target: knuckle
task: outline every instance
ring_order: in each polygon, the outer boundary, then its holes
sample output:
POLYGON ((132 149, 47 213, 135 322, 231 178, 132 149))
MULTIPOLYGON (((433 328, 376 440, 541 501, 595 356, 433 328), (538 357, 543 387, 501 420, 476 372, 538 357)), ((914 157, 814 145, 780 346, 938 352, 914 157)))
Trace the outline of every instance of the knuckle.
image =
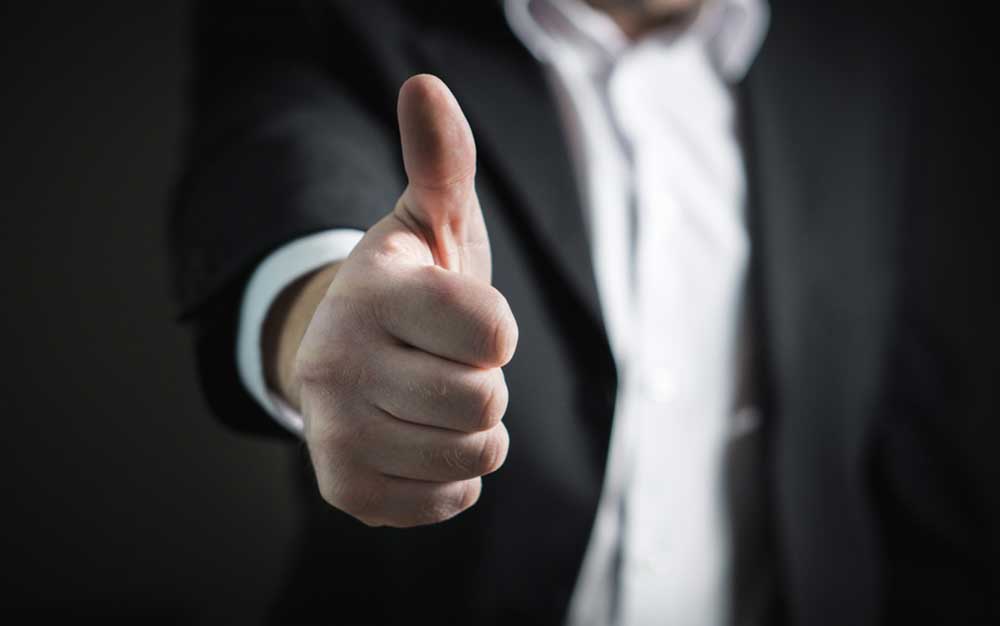
POLYGON ((426 497, 419 505, 419 509, 414 516, 414 525, 439 523, 452 517, 459 512, 455 507, 454 499, 439 495, 426 497))
POLYGON ((483 438, 477 464, 478 475, 484 475, 494 472, 500 468, 504 462, 506 458, 508 446, 508 436, 505 428, 501 425, 487 433, 483 438))
POLYGON ((384 497, 384 488, 378 481, 354 481, 342 490, 339 503, 334 505, 366 524, 371 525, 378 525, 378 516, 384 497))
POLYGON ((339 295, 328 295, 321 304, 301 341, 294 360, 295 377, 303 383, 319 383, 325 385, 351 382, 351 373, 358 365, 349 357, 357 352, 358 338, 368 336, 366 323, 358 310, 368 305, 356 298, 339 295))
POLYGON ((346 506, 348 503, 345 498, 347 479, 338 479, 331 476, 319 476, 317 481, 319 492, 323 500, 328 504, 338 509, 346 511, 346 506))
MULTIPOLYGON (((479 410, 479 417, 475 426, 477 431, 489 431, 499 424, 506 410, 508 402, 508 391, 501 374, 499 381, 495 375, 491 375, 487 380, 478 387, 475 393, 476 405, 479 410)), ((494 372, 500 373, 499 369, 494 372)))
POLYGON ((519 332, 518 326, 508 303, 501 295, 500 316, 500 321, 497 326, 497 335, 495 341, 498 348, 498 362, 501 366, 507 364, 513 357, 518 342, 519 332))
POLYGON ((424 499, 415 515, 415 524, 433 524, 443 522, 454 517, 474 505, 479 497, 481 482, 478 478, 449 485, 444 491, 431 495, 424 499))
POLYGON ((459 493, 458 500, 458 512, 464 511, 475 505, 478 501, 481 494, 482 482, 480 478, 463 482, 462 487, 459 493))
MULTIPOLYGON (((413 247, 405 233, 397 230, 393 231, 380 237, 377 241, 377 245, 373 246, 368 254, 363 257, 369 267, 365 269, 389 273, 393 272, 398 265, 399 257, 407 254, 413 247)), ((397 208, 401 205, 399 200, 397 204, 397 208)))
POLYGON ((462 476, 474 473, 475 469, 464 444, 455 444, 440 448, 429 448, 422 451, 426 465, 430 467, 436 467, 438 471, 447 476, 462 476))
POLYGON ((322 499, 329 505, 336 507, 339 500, 338 490, 333 480, 325 480, 321 478, 317 482, 318 490, 322 499))
POLYGON ((482 358, 486 361, 498 365, 504 365, 512 358, 517 339, 518 329, 506 299, 496 289, 492 289, 493 297, 488 299, 485 305, 480 327, 479 340, 482 358))

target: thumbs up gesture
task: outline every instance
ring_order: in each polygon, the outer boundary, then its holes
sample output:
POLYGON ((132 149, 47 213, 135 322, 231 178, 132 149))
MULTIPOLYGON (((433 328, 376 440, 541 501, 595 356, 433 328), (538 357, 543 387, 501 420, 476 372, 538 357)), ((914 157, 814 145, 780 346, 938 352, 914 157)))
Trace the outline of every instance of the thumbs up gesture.
POLYGON ((505 298, 490 284, 491 262, 488 236, 474 186, 476 151, 471 129, 453 95, 441 81, 425 74, 409 79, 400 90, 398 112, 404 162, 409 184, 391 212, 372 227, 339 268, 320 299, 296 352, 291 376, 305 425, 305 435, 321 493, 326 501, 369 525, 406 527, 443 521, 472 506, 480 498, 481 476, 497 470, 505 460, 509 439, 501 419, 507 406, 507 388, 500 368, 512 358, 519 331, 505 298))

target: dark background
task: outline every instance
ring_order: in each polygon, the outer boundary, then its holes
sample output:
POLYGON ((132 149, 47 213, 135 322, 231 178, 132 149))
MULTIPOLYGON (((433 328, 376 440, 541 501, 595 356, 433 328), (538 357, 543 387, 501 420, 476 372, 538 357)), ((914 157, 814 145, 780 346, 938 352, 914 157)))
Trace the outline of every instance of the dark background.
POLYGON ((165 205, 183 141, 188 5, 183 2, 32 2, 3 3, 0 13, 2 139, 0 143, 3 318, 1 344, 4 353, 0 460, 0 606, 18 610, 129 616, 157 614, 180 620, 254 614, 274 593, 294 523, 287 489, 291 458, 287 445, 250 439, 227 432, 210 417, 198 392, 189 335, 174 322, 165 251, 165 205))

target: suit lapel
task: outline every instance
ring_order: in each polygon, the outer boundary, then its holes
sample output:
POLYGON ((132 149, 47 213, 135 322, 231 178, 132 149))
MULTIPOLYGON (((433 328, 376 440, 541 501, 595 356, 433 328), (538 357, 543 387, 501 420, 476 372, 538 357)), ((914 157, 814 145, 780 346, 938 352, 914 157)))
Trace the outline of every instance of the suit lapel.
POLYGON ((876 59, 862 58, 866 46, 828 45, 837 37, 814 27, 816 22, 777 8, 768 40, 743 87, 751 194, 751 229, 755 246, 754 281, 759 297, 760 337, 767 363, 767 396, 772 398, 771 457, 777 513, 793 615, 803 623, 867 623, 877 612, 879 597, 876 541, 865 472, 872 416, 876 412, 895 299, 896 243, 901 124, 893 106, 891 74, 876 59))
MULTIPOLYGON (((870 433, 895 304, 896 238, 901 128, 891 95, 895 84, 885 65, 865 54, 873 48, 859 45, 857 32, 841 31, 801 9, 776 3, 767 43, 741 89, 751 196, 751 233, 754 243, 753 284, 759 298, 760 340, 772 418, 768 425, 776 516, 792 613, 801 623, 867 623, 877 612, 879 599, 877 545, 864 471, 870 433)), ((539 68, 504 27, 485 34, 470 29, 422 34, 413 44, 435 72, 452 85, 473 126, 483 163, 509 185, 511 211, 528 227, 536 249, 575 296, 582 310, 603 329, 587 234, 560 123, 539 68), (495 40, 471 41, 481 35, 495 40)))
MULTIPOLYGON (((508 191, 510 209, 518 221, 527 225, 542 262, 555 269, 552 279, 566 282, 580 309, 604 332, 585 221, 560 120, 549 95, 549 89, 540 67, 507 28, 495 28, 484 36, 494 40, 473 42, 456 30, 422 36, 417 44, 434 71, 453 88, 474 129, 481 164, 496 172, 508 191)), ((495 20, 504 20, 499 11, 495 20)))

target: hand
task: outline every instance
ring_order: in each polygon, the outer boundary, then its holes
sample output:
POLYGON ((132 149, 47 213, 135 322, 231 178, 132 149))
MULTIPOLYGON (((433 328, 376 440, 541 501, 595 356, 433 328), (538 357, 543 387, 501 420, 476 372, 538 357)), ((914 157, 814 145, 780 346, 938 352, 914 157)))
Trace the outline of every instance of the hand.
POLYGON ((346 260, 333 270, 334 278, 320 298, 294 358, 285 393, 304 413, 305 437, 324 500, 369 525, 406 527, 443 521, 472 506, 480 498, 481 476, 499 469, 507 455, 509 436, 501 420, 507 405, 507 389, 500 367, 512 359, 519 331, 505 298, 490 284, 491 260, 487 233, 475 190, 476 151, 470 127, 453 95, 439 79, 422 74, 407 81, 400 90, 398 108, 404 163, 409 183, 392 212, 371 228, 346 260))

